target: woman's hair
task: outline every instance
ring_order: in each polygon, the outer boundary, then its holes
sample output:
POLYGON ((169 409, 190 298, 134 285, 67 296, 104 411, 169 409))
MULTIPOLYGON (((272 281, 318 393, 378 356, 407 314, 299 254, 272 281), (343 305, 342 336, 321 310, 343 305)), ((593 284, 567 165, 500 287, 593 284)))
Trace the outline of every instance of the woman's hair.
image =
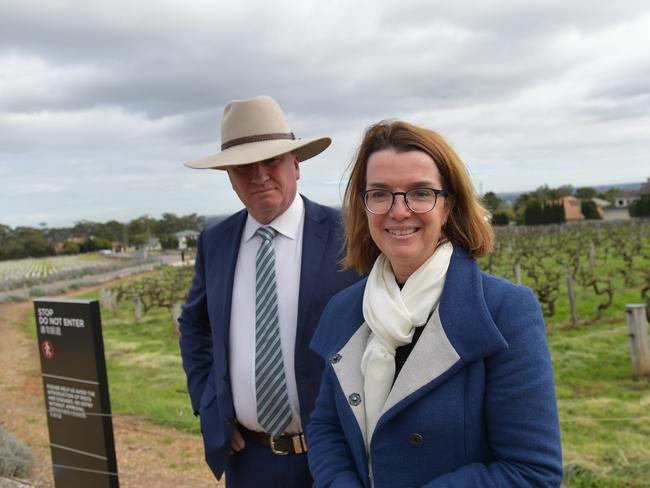
POLYGON ((370 236, 365 208, 360 193, 366 189, 367 161, 373 153, 386 149, 391 149, 399 153, 411 151, 421 151, 427 154, 433 159, 442 178, 442 185, 450 194, 443 200, 449 211, 449 216, 443 230, 443 236, 454 245, 462 248, 471 256, 480 257, 492 251, 494 238, 492 228, 487 218, 487 213, 477 198, 468 173, 464 165, 456 153, 438 133, 401 121, 382 121, 371 126, 366 130, 352 167, 350 178, 344 195, 343 210, 345 226, 345 243, 346 253, 342 264, 347 267, 353 267, 363 274, 369 272, 380 252, 370 236))

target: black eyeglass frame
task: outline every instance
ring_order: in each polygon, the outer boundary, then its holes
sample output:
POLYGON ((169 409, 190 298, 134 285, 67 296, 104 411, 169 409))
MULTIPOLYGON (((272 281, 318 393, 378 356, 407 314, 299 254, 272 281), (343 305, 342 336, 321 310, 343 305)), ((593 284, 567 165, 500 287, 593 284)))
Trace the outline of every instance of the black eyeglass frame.
POLYGON ((364 204, 365 209, 369 212, 375 215, 384 215, 390 212, 395 204, 395 197, 399 195, 403 196, 405 204, 410 211, 420 214, 429 212, 433 210, 437 204, 437 200, 439 195, 446 197, 450 194, 448 190, 422 187, 417 188, 413 188, 405 192, 391 192, 388 190, 380 188, 376 188, 368 190, 361 191, 360 195, 364 204), (416 211, 409 205, 407 195, 410 192, 420 190, 428 190, 433 192, 434 198, 433 206, 429 210, 423 211, 416 211), (370 209, 367 202, 367 195, 374 191, 385 191, 391 193, 392 199, 391 204, 385 212, 375 212, 370 209))

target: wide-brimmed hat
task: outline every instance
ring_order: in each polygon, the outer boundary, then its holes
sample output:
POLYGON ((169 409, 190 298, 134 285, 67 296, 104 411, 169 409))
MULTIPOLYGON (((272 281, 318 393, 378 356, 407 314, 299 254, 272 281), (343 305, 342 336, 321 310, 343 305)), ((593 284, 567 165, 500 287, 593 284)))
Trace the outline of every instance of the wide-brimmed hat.
POLYGON ((234 165, 249 164, 269 159, 290 152, 296 154, 302 162, 325 150, 332 143, 329 137, 297 139, 289 128, 284 114, 278 103, 270 96, 259 96, 249 99, 231 101, 225 106, 221 125, 221 152, 201 159, 185 163, 188 167, 200 169, 213 168, 223 168, 234 165))

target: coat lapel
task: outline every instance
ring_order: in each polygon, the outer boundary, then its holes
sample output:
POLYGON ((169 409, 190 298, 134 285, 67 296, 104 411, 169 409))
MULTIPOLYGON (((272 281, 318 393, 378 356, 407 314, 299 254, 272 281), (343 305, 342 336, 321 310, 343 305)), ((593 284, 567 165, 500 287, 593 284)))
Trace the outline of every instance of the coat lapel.
POLYGON ((423 330, 420 337, 403 366, 391 390, 382 410, 382 415, 411 394, 431 383, 457 363, 460 357, 448 339, 441 324, 439 313, 437 308, 423 330))

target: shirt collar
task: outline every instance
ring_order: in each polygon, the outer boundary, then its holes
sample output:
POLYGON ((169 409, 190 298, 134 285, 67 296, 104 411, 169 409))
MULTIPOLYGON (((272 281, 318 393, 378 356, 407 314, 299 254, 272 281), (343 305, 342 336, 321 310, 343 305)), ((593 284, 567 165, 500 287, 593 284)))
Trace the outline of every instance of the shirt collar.
MULTIPOLYGON (((304 211, 304 203, 297 191, 293 201, 286 211, 265 226, 271 227, 279 233, 290 239, 296 239, 303 219, 304 211)), ((265 225, 259 223, 249 212, 245 225, 243 233, 244 241, 247 242, 254 236, 258 228, 265 225)))

